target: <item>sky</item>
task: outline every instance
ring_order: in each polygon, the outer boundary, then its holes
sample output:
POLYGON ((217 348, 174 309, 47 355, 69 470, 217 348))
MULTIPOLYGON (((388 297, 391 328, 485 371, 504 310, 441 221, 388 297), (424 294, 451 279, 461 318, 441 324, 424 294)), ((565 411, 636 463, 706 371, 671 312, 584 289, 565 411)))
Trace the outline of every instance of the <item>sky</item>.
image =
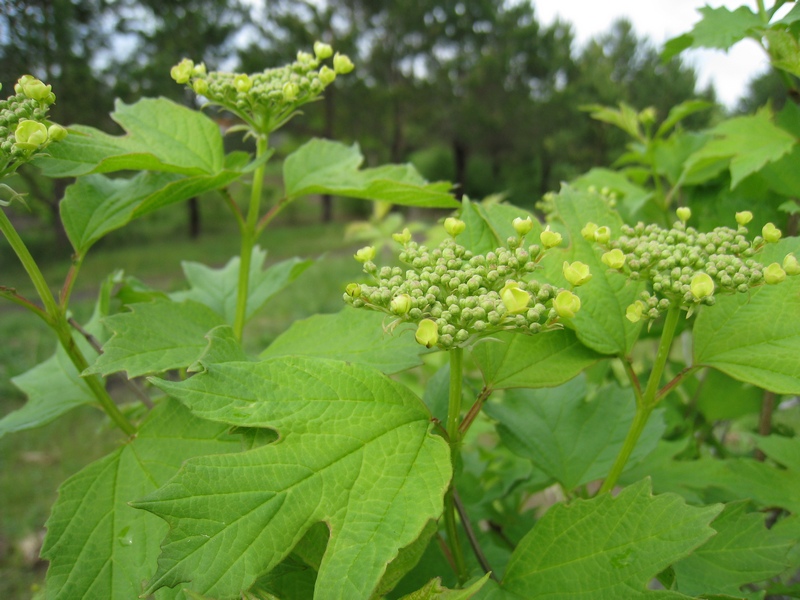
MULTIPOLYGON (((625 17, 633 23, 634 29, 639 36, 645 35, 660 49, 667 40, 689 31, 702 15, 696 10, 707 4, 715 8, 725 6, 732 10, 744 4, 748 5, 755 11, 756 0, 532 0, 539 23, 549 25, 558 17, 572 24, 578 49, 596 35, 607 32, 616 18, 625 17)), ((709 82, 713 84, 719 101, 732 109, 747 91, 748 82, 754 77, 766 71, 769 63, 763 50, 752 40, 744 40, 726 52, 702 49, 688 51, 680 55, 685 62, 695 68, 698 74, 699 89, 704 89, 709 82)))

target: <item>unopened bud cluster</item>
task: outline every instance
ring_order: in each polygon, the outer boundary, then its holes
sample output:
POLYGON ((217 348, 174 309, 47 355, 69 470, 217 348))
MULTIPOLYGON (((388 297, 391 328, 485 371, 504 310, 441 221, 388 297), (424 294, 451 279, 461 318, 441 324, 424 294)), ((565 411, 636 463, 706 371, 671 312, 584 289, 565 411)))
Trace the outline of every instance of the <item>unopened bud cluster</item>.
POLYGON ((468 344, 472 338, 494 332, 511 330, 531 334, 556 328, 559 319, 572 318, 580 307, 580 298, 571 292, 531 278, 532 273, 557 234, 548 231, 543 233, 545 244, 524 245, 524 237, 533 224, 528 220, 516 219, 513 225, 520 236, 508 238, 507 246, 485 254, 474 254, 453 239, 464 230, 465 223, 457 219, 447 219, 444 226, 450 236, 437 247, 431 249, 412 240, 408 230, 393 236, 403 247, 398 259, 408 267, 379 267, 373 262, 375 250, 368 247, 359 251, 354 258, 363 263, 363 270, 375 281, 374 285, 351 283, 342 298, 355 308, 367 308, 384 312, 396 318, 394 323, 407 322, 417 323, 416 340, 426 346, 447 349, 468 344))
POLYGON ((354 65, 346 55, 334 54, 330 45, 318 42, 314 46, 314 53, 298 52, 297 58, 293 63, 250 75, 217 71, 207 72, 204 63, 196 64, 189 59, 184 59, 172 68, 170 74, 177 83, 188 85, 196 94, 204 96, 210 103, 218 105, 239 115, 255 133, 267 134, 281 126, 294 115, 298 107, 314 100, 341 74, 346 74, 353 70, 354 65), (332 57, 331 66, 321 65, 322 61, 332 57))
POLYGON ((25 75, 19 79, 14 88, 15 94, 0 102, 0 177, 13 171, 16 167, 30 159, 36 153, 42 150, 51 142, 63 139, 68 131, 59 125, 49 123, 47 117, 49 108, 56 100, 50 86, 29 75, 25 75))
POLYGON ((673 306, 679 306, 691 312, 700 304, 713 305, 718 293, 745 293, 758 285, 779 283, 789 274, 800 273, 795 255, 788 255, 782 265, 776 262, 766 267, 752 257, 764 244, 777 242, 782 233, 770 222, 763 229, 761 235, 748 240, 745 224, 753 218, 748 211, 736 214, 737 228, 719 227, 705 234, 685 225, 692 213, 687 207, 677 210, 679 219, 669 230, 654 224, 645 225, 641 222, 634 226, 623 225, 620 237, 611 240, 609 229, 590 223, 582 230, 583 237, 604 247, 606 251, 600 259, 609 268, 625 272, 631 280, 644 280, 650 283, 649 289, 642 292, 641 299, 628 307, 626 316, 630 321, 653 320, 673 306))

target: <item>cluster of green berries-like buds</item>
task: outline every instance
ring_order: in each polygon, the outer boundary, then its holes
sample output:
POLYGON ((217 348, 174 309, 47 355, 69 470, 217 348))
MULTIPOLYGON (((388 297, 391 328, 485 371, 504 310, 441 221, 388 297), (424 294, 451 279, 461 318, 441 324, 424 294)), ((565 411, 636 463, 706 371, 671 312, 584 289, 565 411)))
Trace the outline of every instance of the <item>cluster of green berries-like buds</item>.
POLYGON ((633 322, 655 319, 671 307, 678 306, 692 312, 699 305, 714 305, 717 293, 745 293, 755 286, 780 283, 789 275, 800 274, 800 266, 794 254, 787 255, 781 264, 775 263, 765 266, 753 258, 765 243, 776 243, 782 234, 771 222, 765 225, 760 236, 748 241, 746 224, 752 220, 753 214, 747 211, 736 213, 737 229, 718 227, 705 234, 685 225, 691 216, 690 209, 683 207, 676 210, 679 220, 670 229, 639 223, 634 227, 623 225, 619 238, 611 239, 610 229, 589 222, 581 232, 585 239, 597 243, 606 249, 600 260, 609 268, 625 272, 631 280, 644 280, 650 283, 649 289, 642 292, 642 297, 627 308, 626 317, 633 322))
MULTIPOLYGON (((455 218, 447 218, 443 226, 450 235, 438 247, 431 249, 414 241, 408 228, 392 237, 403 246, 398 258, 409 267, 379 267, 374 263, 375 251, 373 247, 361 248, 355 256, 375 285, 350 283, 343 297, 347 303, 357 308, 367 308, 383 312, 395 318, 390 328, 402 322, 417 323, 416 340, 429 348, 435 346, 444 349, 467 345, 475 338, 500 331, 517 331, 532 334, 559 327, 559 320, 573 318, 580 308, 580 299, 570 291, 537 281, 530 276, 547 250, 561 243, 561 235, 546 229, 540 236, 540 244, 525 245, 524 238, 534 225, 530 219, 515 219, 514 227, 519 236, 507 238, 507 246, 485 254, 474 254, 455 241, 455 237, 465 230, 465 222, 455 218)), ((574 286, 586 282, 591 276, 583 263, 564 263, 564 275, 574 286)))
POLYGON ((314 53, 298 52, 296 60, 290 64, 251 75, 216 71, 208 73, 203 63, 195 64, 191 59, 184 59, 170 70, 171 77, 179 84, 186 84, 197 94, 205 97, 210 102, 233 112, 243 119, 254 133, 265 135, 280 127, 294 115, 300 106, 316 99, 339 75, 351 72, 355 66, 347 56, 333 52, 331 45, 315 42, 314 53), (332 57, 331 66, 321 65, 323 61, 332 57))
POLYGON ((15 94, 4 100, 0 100, 0 177, 14 171, 21 164, 29 160, 33 155, 42 150, 51 142, 63 139, 67 134, 67 130, 59 125, 50 123, 47 118, 49 108, 56 100, 50 86, 29 75, 23 75, 14 86, 15 94))

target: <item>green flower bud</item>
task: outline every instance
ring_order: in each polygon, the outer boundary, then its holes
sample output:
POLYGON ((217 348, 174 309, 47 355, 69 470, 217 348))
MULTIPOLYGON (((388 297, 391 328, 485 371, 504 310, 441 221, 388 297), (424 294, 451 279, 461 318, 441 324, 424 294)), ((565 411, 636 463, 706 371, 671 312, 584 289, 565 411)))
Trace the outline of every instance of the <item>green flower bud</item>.
POLYGON ((765 241, 769 243, 776 243, 782 236, 781 232, 774 224, 770 222, 765 225, 762 229, 762 235, 765 241))
POLYGON ((684 223, 688 221, 691 216, 691 209, 687 207, 679 207, 676 211, 677 216, 680 221, 684 223))
POLYGON ((208 83, 203 79, 195 79, 192 83, 192 87, 194 92, 199 95, 206 95, 208 92, 208 83))
POLYGON ((47 99, 51 92, 52 86, 46 85, 38 79, 30 75, 24 75, 19 79, 15 89, 16 93, 21 93, 30 98, 38 101, 42 101, 47 99))
POLYGON ((170 75, 178 84, 186 84, 191 77, 194 66, 193 61, 185 57, 181 62, 171 68, 170 75))
POLYGON ((407 314, 412 307, 412 298, 407 294, 402 294, 392 299, 390 306, 392 312, 397 315, 403 315, 407 314))
POLYGON ((351 283, 346 286, 346 291, 347 295, 353 298, 357 298, 360 297, 362 290, 360 285, 356 283, 351 283))
POLYGON ((292 101, 296 98, 300 91, 299 87, 296 83, 292 82, 286 82, 283 87, 282 91, 283 95, 283 99, 288 102, 292 101))
POLYGON ((626 259, 626 255, 618 247, 605 253, 601 257, 601 261, 610 268, 619 270, 624 266, 626 259))
POLYGON ((581 234, 584 239, 590 242, 595 242, 595 234, 599 227, 598 225, 592 222, 588 222, 581 230, 581 234))
POLYGON ((595 232, 594 237, 595 241, 601 244, 606 244, 610 240, 611 234, 610 228, 606 226, 603 226, 598 228, 595 232))
POLYGON ((404 245, 411 241, 412 235, 408 228, 404 228, 401 233, 394 233, 392 236, 395 241, 404 245))
POLYGON ((715 287, 713 279, 708 274, 700 272, 693 276, 690 283, 690 290, 693 297, 699 300, 712 295, 714 292, 715 287))
POLYGON ((568 261, 564 261, 562 271, 565 278, 568 282, 574 286, 579 286, 588 282, 592 277, 589 266, 579 261, 576 261, 570 264, 568 261))
POLYGON ((771 264, 764 269, 764 281, 768 284, 774 285, 780 283, 785 280, 787 274, 779 264, 776 262, 771 264))
POLYGON ((444 222, 444 227, 447 233, 454 238, 464 231, 466 226, 465 222, 459 219, 452 217, 448 217, 444 222))
POLYGON ((193 66, 192 73, 192 77, 201 77, 206 75, 207 73, 206 65, 203 62, 193 66))
POLYGON ((644 312, 645 305, 640 301, 637 301, 627 307, 626 312, 626 317, 630 322, 635 323, 639 322, 642 319, 644 312))
POLYGON ((234 76, 233 84, 238 93, 245 93, 249 91, 252 87, 253 83, 251 78, 246 74, 238 74, 234 76))
POLYGON ((800 263, 794 254, 790 253, 784 258, 783 263, 783 269, 787 275, 792 276, 800 274, 800 263))
POLYGON ((520 237, 524 236, 532 230, 533 224, 530 215, 525 219, 523 219, 518 217, 514 219, 512 223, 515 230, 520 237))
POLYGON ((47 134, 48 138, 53 141, 60 141, 66 138, 68 134, 67 129, 57 124, 52 124, 48 129, 47 134))
POLYGON ((549 249, 557 246, 561 244, 563 238, 560 233, 551 231, 549 225, 540 235, 540 240, 542 244, 545 249, 549 249))
POLYGON ((581 302, 579 297, 570 291, 562 290, 556 297, 553 302, 553 306, 560 318, 573 318, 580 309, 581 307, 581 302))
POLYGON ((309 53, 301 51, 298 51, 297 56, 297 62, 302 63, 300 64, 305 64, 309 63, 314 60, 314 56, 309 53))
POLYGON ((736 222, 741 226, 745 226, 747 224, 753 219, 753 215, 751 211, 744 211, 738 212, 735 215, 736 222))
POLYGON ((333 63, 334 69, 337 74, 345 74, 349 73, 354 70, 354 65, 347 55, 336 53, 333 59, 333 63))
POLYGON ((367 246, 358 250, 354 256, 356 260, 362 263, 365 263, 374 259, 376 255, 376 249, 372 246, 367 246))
POLYGON ((427 348, 433 347, 437 342, 439 337, 438 332, 438 327, 435 321, 431 319, 424 319, 419 322, 415 335, 416 341, 427 348))
POLYGON ((316 41, 313 46, 314 53, 317 59, 323 60, 332 56, 333 52, 331 45, 324 43, 320 41, 316 41))
POLYGON ((336 72, 332 69, 327 66, 323 66, 319 72, 319 78, 322 83, 326 86, 331 84, 336 78, 336 72))
POLYGON ((16 142, 15 146, 27 151, 32 151, 36 149, 47 141, 47 129, 44 124, 31 120, 20 121, 17 127, 14 134, 16 142))
POLYGON ((506 309, 509 314, 515 314, 520 313, 526 310, 532 296, 526 291, 521 289, 517 283, 513 281, 508 281, 500 292, 501 299, 506 309))

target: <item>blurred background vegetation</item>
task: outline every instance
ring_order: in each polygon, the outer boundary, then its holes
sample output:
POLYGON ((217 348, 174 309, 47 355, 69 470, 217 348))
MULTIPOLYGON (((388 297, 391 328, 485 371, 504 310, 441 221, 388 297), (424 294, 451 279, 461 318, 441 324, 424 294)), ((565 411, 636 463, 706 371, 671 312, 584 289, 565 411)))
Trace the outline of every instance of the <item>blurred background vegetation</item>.
MULTIPOLYGON (((196 101, 169 77, 169 68, 185 56, 217 69, 254 72, 292 60, 298 49, 309 51, 318 39, 351 56, 357 68, 271 140, 281 158, 312 135, 359 143, 370 165, 411 161, 427 179, 454 181, 456 193, 478 198, 501 192, 511 202, 531 210, 544 194, 594 167, 608 165, 623 154, 629 139, 623 132, 591 118, 582 106, 628 104, 638 110, 654 106, 660 122, 674 105, 695 97, 715 102, 713 89, 698 90, 696 73, 676 58, 662 63, 658 49, 623 20, 585 46, 577 49, 569 22, 542 26, 530 3, 501 0, 266 0, 3 0, 0 15, 0 80, 7 94, 20 75, 29 73, 52 85, 58 99, 51 112, 54 122, 88 124, 118 135, 120 131, 109 117, 115 98, 131 103, 144 96, 165 96, 190 105, 196 101)), ((42 528, 60 482, 117 443, 100 416, 85 409, 44 428, 0 440, 0 598, 29 598, 43 579, 44 568, 37 560, 42 528)), ((218 197, 203 197, 157 212, 105 238, 86 262, 73 304, 77 313, 89 314, 97 285, 110 271, 120 268, 168 291, 181 285, 181 259, 221 265, 238 251, 237 226, 218 197)), ((316 198, 293 203, 263 242, 272 260, 330 252, 328 260, 310 269, 258 319, 250 343, 261 348, 294 320, 315 312, 338 311, 342 284, 358 274, 343 224, 368 215, 367 203, 316 198)), ((22 168, 14 185, 28 194, 27 209, 15 206, 11 214, 50 282, 60 281, 68 269, 70 248, 58 218, 58 203, 69 181, 41 179, 34 168, 22 168)), ((25 399, 9 380, 49 356, 56 342, 36 317, 8 303, 0 306, 0 415, 19 407, 25 399)), ((787 93, 775 74, 756 79, 737 110, 748 113, 769 101, 779 109, 787 93)), ((0 244, 0 285, 17 285, 25 295, 27 279, 6 244, 0 244)), ((703 129, 728 114, 718 104, 683 121, 686 128, 703 129)), ((266 195, 279 193, 280 160, 269 164, 266 195)), ((242 142, 230 137, 232 147, 242 142)))

